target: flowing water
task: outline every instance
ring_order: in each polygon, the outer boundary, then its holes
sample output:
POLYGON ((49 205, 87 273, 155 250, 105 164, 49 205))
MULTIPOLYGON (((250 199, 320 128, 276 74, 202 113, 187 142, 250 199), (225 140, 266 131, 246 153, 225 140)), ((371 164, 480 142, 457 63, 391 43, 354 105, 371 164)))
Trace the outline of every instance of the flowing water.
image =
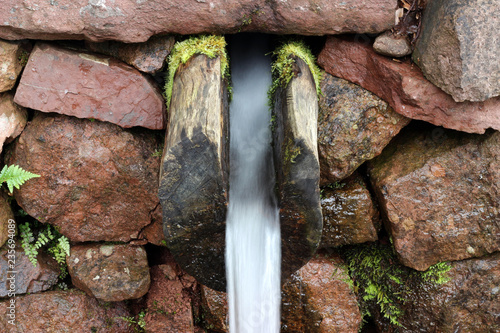
POLYGON ((229 327, 231 333, 278 333, 280 329, 280 272, 281 258, 279 217, 274 191, 274 170, 272 158, 269 108, 267 102, 267 91, 271 83, 271 67, 269 57, 265 55, 267 51, 267 42, 264 36, 237 37, 231 44, 231 72, 233 88, 233 99, 230 106, 230 161, 231 167, 229 201, 226 232, 226 267, 229 310, 229 327))

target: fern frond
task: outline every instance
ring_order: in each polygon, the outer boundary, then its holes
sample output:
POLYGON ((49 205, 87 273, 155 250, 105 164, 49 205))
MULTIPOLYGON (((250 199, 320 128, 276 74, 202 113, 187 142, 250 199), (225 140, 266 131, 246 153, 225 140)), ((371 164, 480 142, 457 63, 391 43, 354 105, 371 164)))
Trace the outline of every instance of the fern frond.
POLYGON ((12 194, 14 188, 18 189, 22 185, 28 180, 39 177, 41 176, 30 172, 23 169, 17 165, 11 165, 9 166, 4 166, 0 174, 0 184, 6 182, 9 190, 12 194))

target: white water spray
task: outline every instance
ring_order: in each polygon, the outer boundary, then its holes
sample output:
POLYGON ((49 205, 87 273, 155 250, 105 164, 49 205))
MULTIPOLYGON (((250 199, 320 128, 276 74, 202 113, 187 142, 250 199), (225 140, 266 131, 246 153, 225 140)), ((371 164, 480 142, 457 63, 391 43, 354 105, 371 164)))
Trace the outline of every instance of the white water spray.
POLYGON ((269 57, 265 56, 267 50, 265 37, 237 37, 232 43, 231 58, 235 60, 232 64, 233 99, 230 108, 230 161, 231 167, 229 201, 226 232, 226 262, 227 288, 229 307, 229 327, 231 333, 278 333, 280 329, 280 271, 281 259, 279 214, 273 190, 274 186, 274 170, 272 158, 269 108, 267 102, 267 91, 271 83, 271 67, 269 57))

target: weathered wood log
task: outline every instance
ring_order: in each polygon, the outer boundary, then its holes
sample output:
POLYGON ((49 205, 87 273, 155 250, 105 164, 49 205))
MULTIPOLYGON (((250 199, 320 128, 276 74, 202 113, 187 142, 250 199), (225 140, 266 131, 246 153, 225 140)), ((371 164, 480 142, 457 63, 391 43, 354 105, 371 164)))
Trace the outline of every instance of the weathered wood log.
POLYGON ((183 269, 195 277, 201 283, 217 290, 225 291, 225 267, 224 262, 226 209, 228 188, 228 115, 227 92, 221 71, 221 63, 219 58, 211 59, 203 55, 196 55, 185 65, 181 65, 173 83, 173 90, 169 113, 169 121, 165 144, 160 181, 159 195, 163 213, 164 232, 170 250, 183 269))
POLYGON ((275 127, 273 135, 274 143, 274 155, 277 178, 282 246, 282 283, 294 272, 306 263, 314 254, 320 241, 322 229, 322 217, 319 187, 320 174, 317 145, 317 125, 318 109, 317 94, 312 74, 304 61, 296 57, 294 67, 295 75, 288 84, 286 88, 278 88, 275 97, 275 127))

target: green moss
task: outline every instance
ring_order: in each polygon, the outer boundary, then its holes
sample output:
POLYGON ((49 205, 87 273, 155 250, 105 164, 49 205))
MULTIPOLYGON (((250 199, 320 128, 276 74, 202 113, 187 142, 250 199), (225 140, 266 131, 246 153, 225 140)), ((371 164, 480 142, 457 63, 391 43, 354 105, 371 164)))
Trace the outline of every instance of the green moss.
POLYGON ((449 279, 447 274, 451 267, 448 263, 439 263, 430 267, 427 271, 420 272, 399 264, 393 247, 389 244, 371 243, 348 248, 343 254, 347 262, 349 273, 354 282, 354 288, 359 297, 361 310, 364 315, 369 315, 369 308, 375 304, 379 307, 381 313, 393 326, 401 326, 399 320, 403 313, 401 306, 409 299, 413 290, 435 286, 446 283, 449 279))
POLYGON ((322 73, 318 66, 316 65, 314 56, 308 47, 301 41, 291 41, 284 44, 272 53, 276 58, 272 65, 273 82, 268 93, 271 108, 273 108, 274 95, 279 87, 286 87, 292 78, 294 77, 293 66, 295 60, 293 58, 294 56, 302 59, 308 66, 312 74, 318 96, 321 94, 320 84, 322 77, 322 73))
POLYGON ((178 42, 174 45, 173 49, 169 56, 168 65, 168 73, 166 79, 164 95, 165 94, 167 109, 169 108, 171 99, 174 77, 179 66, 188 62, 190 58, 197 54, 202 54, 212 58, 221 57, 221 72, 224 77, 229 77, 229 72, 228 57, 226 51, 226 42, 223 36, 207 35, 209 36, 197 36, 178 42))

